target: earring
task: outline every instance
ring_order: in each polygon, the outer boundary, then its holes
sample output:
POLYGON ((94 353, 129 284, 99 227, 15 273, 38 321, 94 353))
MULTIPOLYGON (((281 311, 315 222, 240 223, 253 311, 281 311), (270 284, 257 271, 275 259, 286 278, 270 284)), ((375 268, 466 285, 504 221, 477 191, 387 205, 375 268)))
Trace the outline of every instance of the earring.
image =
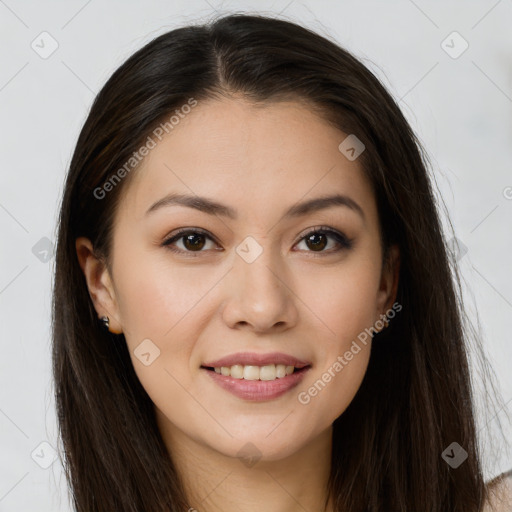
POLYGON ((383 332, 389 325, 389 321, 386 317, 383 321, 384 325, 381 329, 377 331, 377 334, 383 332))
POLYGON ((100 320, 103 324, 106 330, 109 330, 109 320, 108 316, 102 316, 100 320))

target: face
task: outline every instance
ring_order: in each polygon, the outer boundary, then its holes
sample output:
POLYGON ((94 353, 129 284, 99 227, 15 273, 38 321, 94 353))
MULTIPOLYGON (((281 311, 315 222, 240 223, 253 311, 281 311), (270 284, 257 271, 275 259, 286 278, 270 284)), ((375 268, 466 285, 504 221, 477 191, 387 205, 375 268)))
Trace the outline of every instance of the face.
POLYGON ((238 457, 240 449, 253 445, 263 459, 274 460, 291 455, 327 431, 352 400, 366 371, 372 338, 363 335, 393 303, 397 275, 382 269, 378 214, 372 190, 358 162, 348 160, 337 148, 347 135, 334 128, 299 103, 275 103, 258 109, 241 99, 201 102, 153 148, 126 185, 115 221, 111 273, 103 269, 97 282, 92 278, 94 264, 84 264, 84 239, 77 239, 77 248, 98 315, 109 315, 111 330, 123 331, 137 375, 154 404, 159 426, 167 437, 180 436, 229 456, 238 457), (297 208, 302 203, 336 194, 343 197, 318 209, 297 208), (161 200, 171 194, 191 196, 196 202, 185 205, 161 200), (201 197, 223 207, 199 209, 201 197))

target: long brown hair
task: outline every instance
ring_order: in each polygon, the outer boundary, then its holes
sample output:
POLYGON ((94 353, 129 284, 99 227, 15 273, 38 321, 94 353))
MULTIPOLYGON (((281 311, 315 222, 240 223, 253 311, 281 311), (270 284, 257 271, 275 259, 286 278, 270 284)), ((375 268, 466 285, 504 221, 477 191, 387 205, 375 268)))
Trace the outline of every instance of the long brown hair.
POLYGON ((482 507, 485 491, 476 432, 459 278, 447 250, 429 174, 429 160, 396 102, 372 73, 349 52, 324 37, 289 21, 257 15, 226 15, 203 25, 189 26, 167 32, 147 44, 118 68, 97 95, 79 136, 66 179, 59 220, 53 299, 53 371, 64 466, 77 512, 108 511, 183 511, 189 508, 180 478, 156 426, 152 403, 135 374, 123 335, 110 334, 100 327, 75 250, 75 238, 88 236, 97 254, 110 264, 113 220, 123 189, 136 169, 99 200, 95 191, 110 179, 141 146, 155 127, 192 97, 197 101, 238 93, 258 105, 287 98, 304 102, 343 132, 356 135, 367 147, 359 159, 373 188, 377 202, 384 250, 394 243, 399 245, 401 260, 397 301, 404 307, 383 332, 375 336, 366 376, 348 409, 334 422, 332 464, 329 486, 336 511, 382 511, 476 512, 482 507), (455 440, 468 453, 467 460, 454 470, 440 454, 455 440))

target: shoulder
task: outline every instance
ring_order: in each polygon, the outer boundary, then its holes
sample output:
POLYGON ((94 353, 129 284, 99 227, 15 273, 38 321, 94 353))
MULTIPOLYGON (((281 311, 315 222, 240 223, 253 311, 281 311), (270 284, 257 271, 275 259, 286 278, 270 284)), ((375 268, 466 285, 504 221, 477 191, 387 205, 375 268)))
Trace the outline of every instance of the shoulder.
POLYGON ((486 484, 488 496, 483 509, 482 512, 512 512, 512 469, 510 471, 503 473, 486 484))

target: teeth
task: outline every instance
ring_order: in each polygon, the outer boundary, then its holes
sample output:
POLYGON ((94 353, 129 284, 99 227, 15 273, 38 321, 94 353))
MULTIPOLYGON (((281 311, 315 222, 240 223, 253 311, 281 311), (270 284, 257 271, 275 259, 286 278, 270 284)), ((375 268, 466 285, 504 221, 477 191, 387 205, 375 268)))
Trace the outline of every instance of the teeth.
POLYGON ((270 364, 271 365, 259 366, 249 365, 245 366, 241 365, 234 365, 230 367, 215 367, 214 371, 225 376, 230 376, 236 379, 255 380, 271 381, 277 378, 282 378, 293 373, 294 371, 294 366, 290 365, 290 366, 270 364))
POLYGON ((230 367, 230 376, 237 379, 242 379, 244 376, 244 367, 241 365, 234 365, 230 367))
POLYGON ((282 378, 286 376, 286 367, 283 365, 277 365, 276 368, 276 377, 278 378, 282 378))
POLYGON ((257 366, 244 366, 243 371, 243 378, 246 380, 258 380, 260 377, 260 368, 257 366))

